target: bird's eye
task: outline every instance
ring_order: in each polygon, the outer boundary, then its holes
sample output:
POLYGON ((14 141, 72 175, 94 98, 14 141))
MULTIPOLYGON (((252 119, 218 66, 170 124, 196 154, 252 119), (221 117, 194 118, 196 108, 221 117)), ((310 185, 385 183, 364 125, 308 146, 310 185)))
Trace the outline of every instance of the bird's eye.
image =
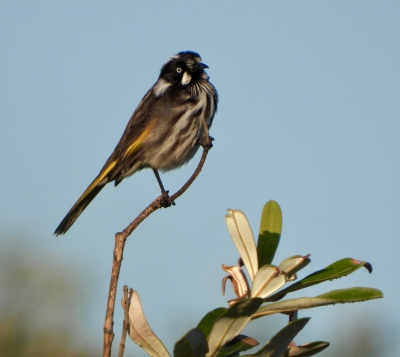
POLYGON ((182 68, 181 67, 177 67, 177 70, 176 68, 177 73, 181 73, 182 72, 182 68))

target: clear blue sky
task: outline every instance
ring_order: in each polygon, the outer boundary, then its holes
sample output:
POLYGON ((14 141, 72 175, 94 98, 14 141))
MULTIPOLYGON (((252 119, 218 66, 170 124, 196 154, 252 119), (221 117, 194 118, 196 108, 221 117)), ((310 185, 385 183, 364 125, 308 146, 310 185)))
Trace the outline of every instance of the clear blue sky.
MULTIPOLYGON (((304 271, 303 276, 346 256, 371 262, 374 268, 372 276, 363 270, 345 278, 302 291, 298 296, 314 296, 325 291, 352 286, 379 287, 385 294, 385 300, 305 311, 299 315, 314 317, 297 341, 329 340, 332 326, 363 314, 371 314, 400 333, 398 299, 400 291, 394 269, 400 250, 399 205, 400 159, 400 3, 395 1, 309 1, 305 2, 237 1, 49 2, 2 2, 0 14, 1 45, 0 50, 0 115, 1 127, 0 152, 2 184, 0 190, 1 240, 11 235, 26 237, 20 244, 41 251, 44 261, 48 255, 83 271, 93 296, 83 318, 88 327, 87 338, 101 347, 102 332, 115 232, 122 230, 160 191, 151 171, 142 171, 115 188, 111 184, 94 200, 66 236, 55 238, 51 234, 78 197, 97 174, 118 141, 131 114, 149 87, 156 81, 161 65, 172 55, 182 50, 198 51, 209 68, 208 72, 220 95, 220 104, 211 132, 215 143, 201 175, 174 207, 156 212, 138 228, 128 240, 120 278, 119 301, 123 285, 127 284, 139 292, 151 325, 170 350, 176 340, 208 311, 226 303, 227 297, 221 297, 222 263, 233 265, 239 257, 223 222, 227 207, 244 210, 256 234, 262 207, 267 200, 274 199, 282 206, 284 220, 281 245, 276 257, 276 264, 289 255, 311 253, 312 263, 304 271)), ((184 183, 196 166, 198 156, 188 166, 162 176, 166 187, 173 192, 184 183)), ((116 333, 119 338, 121 317, 117 302, 116 333)), ((286 321, 279 318, 277 331, 286 321)))

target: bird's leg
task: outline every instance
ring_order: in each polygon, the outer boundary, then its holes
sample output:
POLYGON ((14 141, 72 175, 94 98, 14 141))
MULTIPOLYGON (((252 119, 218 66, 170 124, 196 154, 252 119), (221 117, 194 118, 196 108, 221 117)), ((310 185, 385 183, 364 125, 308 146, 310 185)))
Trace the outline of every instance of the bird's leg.
POLYGON ((210 136, 209 135, 209 129, 205 122, 203 122, 203 135, 196 143, 202 146, 204 150, 209 151, 212 147, 213 146, 212 141, 214 141, 214 138, 210 136))
POLYGON ((162 201, 161 203, 164 208, 170 207, 171 205, 175 205, 175 203, 174 201, 170 202, 169 199, 169 191, 165 189, 161 180, 158 170, 153 168, 153 171, 155 175, 161 190, 162 194, 162 201))
POLYGON ((202 146, 204 150, 209 151, 213 146, 212 141, 214 141, 214 138, 208 135, 205 135, 197 141, 197 145, 198 144, 202 146))

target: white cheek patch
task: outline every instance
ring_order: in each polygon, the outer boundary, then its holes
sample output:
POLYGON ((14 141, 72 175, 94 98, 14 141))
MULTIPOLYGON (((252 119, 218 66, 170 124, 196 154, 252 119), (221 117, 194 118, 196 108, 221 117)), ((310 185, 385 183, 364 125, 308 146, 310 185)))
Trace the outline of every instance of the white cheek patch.
POLYGON ((186 85, 189 84, 192 78, 190 74, 187 72, 185 72, 182 78, 181 83, 182 85, 186 85))

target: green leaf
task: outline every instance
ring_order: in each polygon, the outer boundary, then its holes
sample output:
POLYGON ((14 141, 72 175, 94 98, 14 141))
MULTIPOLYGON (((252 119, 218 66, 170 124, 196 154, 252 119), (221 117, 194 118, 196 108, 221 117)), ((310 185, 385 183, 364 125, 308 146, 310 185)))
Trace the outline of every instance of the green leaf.
POLYGON ((299 255, 295 255, 288 258, 287 258, 278 266, 280 270, 285 271, 288 276, 288 278, 292 277, 295 273, 302 269, 310 263, 309 255, 303 256, 299 255))
POLYGON ((378 298, 384 298, 383 294, 380 290, 372 288, 356 287, 352 287, 354 288, 342 289, 334 290, 317 296, 316 298, 333 299, 340 302, 358 302, 370 300, 378 298))
POLYGON ((320 270, 309 275, 303 279, 267 298, 265 301, 275 301, 280 299, 284 297, 287 293, 295 291, 306 288, 313 285, 318 284, 325 281, 330 280, 336 279, 347 275, 355 271, 364 266, 370 272, 372 271, 372 267, 370 263, 349 258, 345 258, 338 261, 328 266, 324 269, 320 270))
POLYGON ((383 297, 383 293, 378 289, 362 287, 353 287, 353 288, 334 290, 324 294, 313 297, 309 297, 297 298, 268 304, 261 307, 258 310, 253 316, 253 318, 257 318, 263 316, 278 313, 289 313, 294 311, 301 310, 340 303, 348 303, 359 302, 381 298, 383 297))
POLYGON ((260 298, 252 298, 248 299, 242 300, 232 305, 225 314, 224 314, 216 321, 208 338, 209 350, 207 357, 211 357, 215 356, 219 349, 229 341, 240 333, 240 332, 250 320, 252 316, 258 309, 264 300, 260 298))
POLYGON ((197 326, 203 333, 206 339, 208 339, 210 333, 217 319, 228 311, 228 309, 223 307, 221 307, 211 311, 204 316, 197 326))
POLYGON ((208 344, 201 330, 195 327, 186 334, 175 344, 174 349, 174 357, 204 357, 208 351, 208 344))
POLYGON ((280 208, 277 202, 271 200, 265 204, 262 213, 257 248, 258 262, 258 266, 261 267, 266 264, 271 264, 273 260, 276 251, 279 244, 282 227, 282 213, 280 208))
POLYGON ((257 252, 253 234, 249 225, 247 218, 244 213, 239 210, 235 210, 229 209, 228 213, 225 217, 227 227, 232 238, 246 267, 249 274, 251 280, 253 281, 258 268, 257 252))
POLYGON ((133 291, 130 304, 129 311, 129 323, 130 321, 129 335, 132 340, 146 351, 150 356, 155 357, 171 357, 165 347, 151 329, 144 315, 141 303, 138 295, 136 291, 133 291))
POLYGON ((258 345, 260 343, 259 342, 252 338, 247 336, 242 335, 238 335, 231 340, 220 349, 216 356, 216 357, 220 357, 231 356, 240 352, 245 351, 254 347, 258 345))
POLYGON ((316 341, 316 342, 309 343, 304 345, 298 345, 290 347, 284 354, 283 357, 309 357, 314 355, 322 351, 327 348, 330 344, 329 342, 320 341, 316 341))
POLYGON ((286 326, 281 330, 260 350, 254 354, 245 356, 244 357, 254 356, 255 357, 281 357, 286 350, 288 346, 294 338, 304 327, 308 322, 310 318, 302 318, 292 322, 286 326))
POLYGON ((269 265, 265 265, 259 269, 255 277, 251 291, 251 297, 260 297, 264 298, 270 295, 279 289, 287 282, 287 278, 286 274, 281 272, 276 266, 269 265))

